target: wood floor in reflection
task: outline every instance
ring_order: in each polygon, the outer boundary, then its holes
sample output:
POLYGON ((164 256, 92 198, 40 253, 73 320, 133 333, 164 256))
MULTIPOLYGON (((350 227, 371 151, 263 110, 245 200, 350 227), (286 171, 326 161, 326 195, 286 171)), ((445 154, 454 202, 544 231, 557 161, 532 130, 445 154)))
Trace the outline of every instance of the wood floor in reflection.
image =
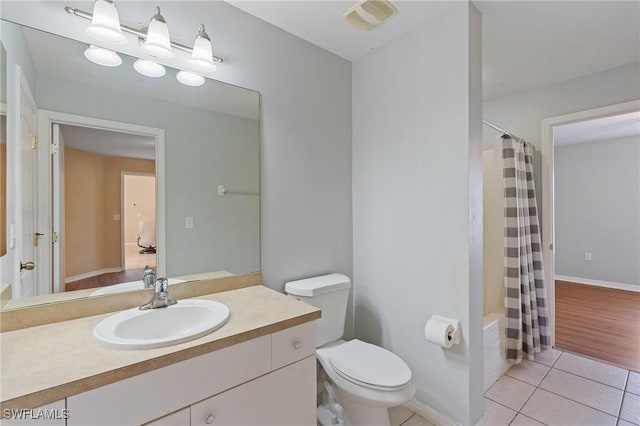
POLYGON ((120 283, 139 280, 142 282, 143 267, 138 269, 131 269, 121 272, 107 273, 88 278, 66 283, 65 288, 66 291, 80 290, 107 286, 120 283))
POLYGON ((555 346, 559 349, 569 351, 605 361, 630 370, 640 371, 640 293, 555 280, 556 321, 555 332, 555 346))

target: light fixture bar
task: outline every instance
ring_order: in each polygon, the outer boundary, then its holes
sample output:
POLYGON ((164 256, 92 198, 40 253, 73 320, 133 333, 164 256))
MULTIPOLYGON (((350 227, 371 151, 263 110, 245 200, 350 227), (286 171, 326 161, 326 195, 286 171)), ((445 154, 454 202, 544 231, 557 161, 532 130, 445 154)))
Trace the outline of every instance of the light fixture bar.
MULTIPOLYGON (((92 20, 93 17, 91 13, 86 12, 79 9, 66 6, 65 11, 70 14, 89 20, 92 20)), ((122 31, 132 34, 143 40, 146 40, 146 35, 143 31, 121 24, 120 27, 122 31)), ((170 43, 172 47, 190 54, 194 51, 190 48, 181 44, 171 41, 170 43)), ((223 59, 214 55, 212 58, 214 62, 222 63, 223 59)))

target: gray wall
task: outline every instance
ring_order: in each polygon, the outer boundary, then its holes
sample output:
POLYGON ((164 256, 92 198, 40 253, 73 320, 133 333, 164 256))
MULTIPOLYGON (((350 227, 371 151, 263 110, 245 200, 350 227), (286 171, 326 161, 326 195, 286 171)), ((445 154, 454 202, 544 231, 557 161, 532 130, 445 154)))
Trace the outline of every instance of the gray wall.
POLYGON ((554 153, 555 263, 555 274, 559 275, 640 286, 640 137, 614 139, 556 147, 554 153), (585 252, 592 252, 592 261, 585 261, 585 252))
POLYGON ((356 337, 388 348, 405 360, 412 370, 417 398, 463 424, 472 424, 482 413, 482 259, 481 140, 481 41, 480 15, 470 3, 459 3, 415 30, 370 53, 353 64, 353 142, 355 329, 356 337), (433 313, 459 319, 462 325, 462 343, 447 351, 424 339, 424 325, 433 313))

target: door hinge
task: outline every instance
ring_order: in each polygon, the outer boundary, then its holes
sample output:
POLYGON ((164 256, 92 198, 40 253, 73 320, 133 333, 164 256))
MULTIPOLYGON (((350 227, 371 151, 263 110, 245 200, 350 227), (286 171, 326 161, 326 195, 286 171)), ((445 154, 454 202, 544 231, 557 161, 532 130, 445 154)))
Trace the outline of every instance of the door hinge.
POLYGON ((58 145, 54 144, 51 144, 51 150, 50 148, 51 154, 52 155, 53 155, 57 154, 59 150, 58 145))
POLYGON ((39 144, 38 137, 32 137, 32 149, 37 149, 39 148, 39 144))
POLYGON ((53 232, 52 235, 52 243, 57 243, 59 239, 59 234, 57 232, 53 232))

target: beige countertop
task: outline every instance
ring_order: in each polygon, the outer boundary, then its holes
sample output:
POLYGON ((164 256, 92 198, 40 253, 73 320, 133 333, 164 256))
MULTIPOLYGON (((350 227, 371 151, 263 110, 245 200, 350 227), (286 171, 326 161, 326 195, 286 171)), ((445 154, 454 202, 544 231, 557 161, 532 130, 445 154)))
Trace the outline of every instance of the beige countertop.
POLYGON ((2 408, 35 408, 64 398, 219 349, 317 319, 320 315, 320 310, 260 285, 207 295, 198 298, 218 301, 227 305, 231 313, 228 322, 221 328, 203 337, 187 342, 162 348, 141 350, 129 350, 109 349, 98 346, 94 341, 92 333, 96 324, 112 314, 99 315, 1 333, 0 338, 1 362, 0 397, 2 408))

